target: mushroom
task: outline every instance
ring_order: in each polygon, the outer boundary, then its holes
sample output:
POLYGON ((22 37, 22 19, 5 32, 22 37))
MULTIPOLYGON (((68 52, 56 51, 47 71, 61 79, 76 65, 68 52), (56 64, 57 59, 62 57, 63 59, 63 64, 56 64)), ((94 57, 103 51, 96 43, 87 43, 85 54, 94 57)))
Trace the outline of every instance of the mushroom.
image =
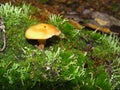
POLYGON ((37 47, 39 48, 37 49, 43 50, 44 48, 44 44, 45 46, 46 42, 47 39, 52 37, 53 36, 57 36, 61 34, 61 31, 59 29, 52 25, 48 24, 41 23, 41 24, 34 25, 27 29, 25 33, 25 36, 27 39, 38 40, 39 44, 37 47))

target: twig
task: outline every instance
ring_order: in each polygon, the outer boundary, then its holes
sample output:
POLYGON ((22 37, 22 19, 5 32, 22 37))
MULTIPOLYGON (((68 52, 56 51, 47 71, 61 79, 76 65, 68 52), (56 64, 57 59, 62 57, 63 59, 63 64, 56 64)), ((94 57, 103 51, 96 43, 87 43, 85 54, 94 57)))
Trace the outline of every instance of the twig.
POLYGON ((0 30, 2 30, 2 33, 3 45, 2 49, 0 49, 0 52, 4 51, 6 47, 6 35, 5 26, 2 18, 0 18, 0 30))

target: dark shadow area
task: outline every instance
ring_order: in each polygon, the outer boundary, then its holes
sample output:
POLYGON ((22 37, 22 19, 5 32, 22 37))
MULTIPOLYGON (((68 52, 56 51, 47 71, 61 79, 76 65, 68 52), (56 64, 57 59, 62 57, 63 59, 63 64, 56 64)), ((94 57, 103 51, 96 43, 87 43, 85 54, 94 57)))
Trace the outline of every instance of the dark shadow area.
MULTIPOLYGON (((46 42, 45 47, 49 47, 55 44, 58 44, 59 40, 60 42, 60 37, 54 36, 53 37, 46 40, 46 42)), ((34 46, 38 45, 36 46, 38 46, 39 42, 38 44, 38 40, 28 39, 26 39, 28 43, 34 46)))
POLYGON ((120 26, 118 26, 112 25, 114 26, 110 26, 112 27, 110 28, 112 32, 118 33, 119 38, 120 36, 120 26))

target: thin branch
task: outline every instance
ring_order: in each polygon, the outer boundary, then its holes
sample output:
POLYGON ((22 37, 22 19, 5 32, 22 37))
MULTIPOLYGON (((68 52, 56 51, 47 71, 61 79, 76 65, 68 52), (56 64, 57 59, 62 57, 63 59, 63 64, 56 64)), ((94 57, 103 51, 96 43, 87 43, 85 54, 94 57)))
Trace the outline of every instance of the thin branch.
POLYGON ((0 52, 4 51, 6 47, 6 35, 5 26, 2 18, 0 18, 0 30, 2 30, 2 34, 3 46, 0 50, 0 52))

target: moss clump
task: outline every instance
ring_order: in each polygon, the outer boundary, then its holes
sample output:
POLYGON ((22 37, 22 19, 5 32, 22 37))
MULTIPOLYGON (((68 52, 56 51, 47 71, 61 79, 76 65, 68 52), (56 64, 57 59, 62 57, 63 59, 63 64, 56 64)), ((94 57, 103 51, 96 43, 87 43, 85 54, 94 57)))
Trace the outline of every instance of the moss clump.
MULTIPOLYGON (((37 23, 37 21, 30 18, 29 12, 29 8, 26 5, 26 8, 19 8, 21 7, 10 5, 12 4, 5 4, 0 7, 0 11, 1 10, 7 6, 10 10, 10 8, 15 8, 6 14, 2 13, 0 13, 1 16, 3 16, 5 21, 7 34, 7 47, 5 51, 5 52, 0 53, 0 88, 5 90, 10 89, 15 89, 19 90, 23 89, 24 90, 31 89, 35 88, 37 90, 40 88, 43 90, 49 90, 53 89, 62 90, 78 90, 82 89, 86 90, 90 89, 95 90, 101 89, 106 90, 106 89, 111 90, 113 87, 111 82, 111 78, 109 77, 109 73, 105 71, 109 68, 105 68, 105 63, 108 61, 119 61, 115 59, 119 54, 120 52, 119 47, 120 49, 119 44, 116 37, 112 36, 107 36, 103 34, 97 33, 92 32, 94 31, 89 31, 85 29, 79 30, 75 29, 66 19, 62 19, 62 17, 58 15, 52 15, 48 21, 48 23, 50 23, 56 26, 61 30, 63 34, 60 38, 53 37, 47 41, 46 49, 44 51, 40 51, 33 46, 32 44, 27 41, 24 35, 26 29, 33 24, 37 23), (11 14, 16 11, 13 10, 17 10, 15 15, 11 15, 11 14), (111 44, 112 40, 115 44, 111 44), (26 14, 26 10, 28 8, 27 12, 26 14), (17 13, 20 12, 22 13, 17 13)), ((115 83, 119 82, 119 78, 114 77, 116 81, 115 83)), ((5 10, 7 11, 7 7, 5 10)), ((114 76, 117 74, 113 74, 114 76)), ((118 83, 116 86, 119 85, 118 83)))

